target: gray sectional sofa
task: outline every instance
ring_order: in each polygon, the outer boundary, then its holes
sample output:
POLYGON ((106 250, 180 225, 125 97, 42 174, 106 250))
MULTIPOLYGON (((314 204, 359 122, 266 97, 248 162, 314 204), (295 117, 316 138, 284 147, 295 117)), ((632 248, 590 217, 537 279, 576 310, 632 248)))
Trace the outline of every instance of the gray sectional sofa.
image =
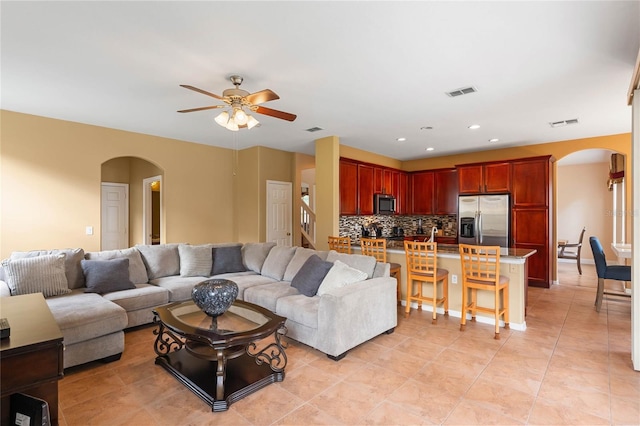
POLYGON ((122 250, 84 252, 81 248, 41 251, 15 252, 0 264, 0 297, 35 292, 42 292, 63 334, 65 348, 64 369, 95 360, 117 360, 124 350, 124 329, 153 322, 152 308, 169 302, 189 300, 194 285, 211 277, 231 279, 239 286, 238 299, 260 305, 286 318, 287 336, 324 352, 332 359, 340 359, 352 348, 384 332, 392 332, 397 323, 396 298, 396 280, 389 276, 389 264, 376 262, 373 257, 311 250, 306 248, 277 246, 273 243, 231 243, 198 245, 180 244, 142 245, 122 250))

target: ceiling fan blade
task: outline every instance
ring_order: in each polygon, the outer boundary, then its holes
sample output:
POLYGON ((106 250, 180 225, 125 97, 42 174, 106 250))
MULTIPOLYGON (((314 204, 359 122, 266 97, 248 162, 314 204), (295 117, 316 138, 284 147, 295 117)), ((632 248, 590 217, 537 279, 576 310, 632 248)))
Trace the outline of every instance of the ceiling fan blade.
POLYGON ((195 108, 182 110, 176 111, 180 113, 185 113, 199 111, 205 110, 222 108, 228 106, 226 105, 217 105, 215 106, 211 106, 195 108))
POLYGON ((189 85, 180 85, 180 86, 206 95, 217 99, 224 100, 224 98, 220 96, 206 91, 189 85))
POLYGON ((261 114, 266 115, 285 120, 290 121, 294 121, 297 117, 296 115, 276 110, 260 106, 256 106, 254 111, 261 114))
POLYGON ((274 92, 269 89, 266 89, 261 91, 250 94, 245 97, 246 100, 253 105, 258 105, 262 103, 270 101, 279 99, 279 96, 274 92))

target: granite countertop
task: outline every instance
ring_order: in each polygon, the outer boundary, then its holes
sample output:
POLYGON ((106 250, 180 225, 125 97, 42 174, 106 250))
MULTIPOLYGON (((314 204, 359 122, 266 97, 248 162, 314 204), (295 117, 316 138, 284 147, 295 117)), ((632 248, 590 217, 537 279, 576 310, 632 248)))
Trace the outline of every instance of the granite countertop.
MULTIPOLYGON (((515 258, 524 259, 536 253, 537 250, 516 248, 501 248, 501 257, 510 258, 515 258)), ((438 254, 459 255, 459 249, 457 244, 438 244, 438 254)), ((404 241, 387 241, 387 249, 397 251, 399 250, 404 251, 404 241)))

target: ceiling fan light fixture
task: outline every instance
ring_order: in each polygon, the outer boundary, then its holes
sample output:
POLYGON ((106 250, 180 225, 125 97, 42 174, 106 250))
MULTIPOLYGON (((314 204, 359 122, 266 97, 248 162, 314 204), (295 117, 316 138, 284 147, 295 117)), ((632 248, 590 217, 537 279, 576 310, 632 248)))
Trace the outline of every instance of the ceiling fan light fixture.
POLYGON ((260 124, 259 121, 252 116, 250 115, 248 115, 247 123, 246 124, 248 129, 251 129, 257 125, 260 124))
POLYGON ((233 117, 235 122, 239 125, 246 125, 248 120, 248 116, 247 115, 242 108, 236 108, 233 117))
POLYGON ((229 130, 232 131, 238 131, 239 129, 238 125, 232 117, 227 123, 225 127, 229 130))
POLYGON ((221 126, 226 127, 229 120, 229 115, 227 111, 224 111, 214 118, 215 122, 221 126))

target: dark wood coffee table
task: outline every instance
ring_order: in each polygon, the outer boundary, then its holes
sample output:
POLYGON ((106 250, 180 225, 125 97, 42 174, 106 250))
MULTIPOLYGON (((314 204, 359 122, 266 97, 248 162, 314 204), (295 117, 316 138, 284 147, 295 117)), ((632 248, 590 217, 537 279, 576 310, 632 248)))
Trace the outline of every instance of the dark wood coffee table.
POLYGON ((171 303, 154 309, 154 321, 158 326, 154 348, 157 355, 155 363, 163 367, 188 388, 212 407, 212 411, 225 411, 234 402, 272 383, 284 380, 287 359, 282 338, 286 333, 285 318, 259 306, 244 301, 235 301, 228 311, 214 320, 203 312, 191 301, 171 303))

